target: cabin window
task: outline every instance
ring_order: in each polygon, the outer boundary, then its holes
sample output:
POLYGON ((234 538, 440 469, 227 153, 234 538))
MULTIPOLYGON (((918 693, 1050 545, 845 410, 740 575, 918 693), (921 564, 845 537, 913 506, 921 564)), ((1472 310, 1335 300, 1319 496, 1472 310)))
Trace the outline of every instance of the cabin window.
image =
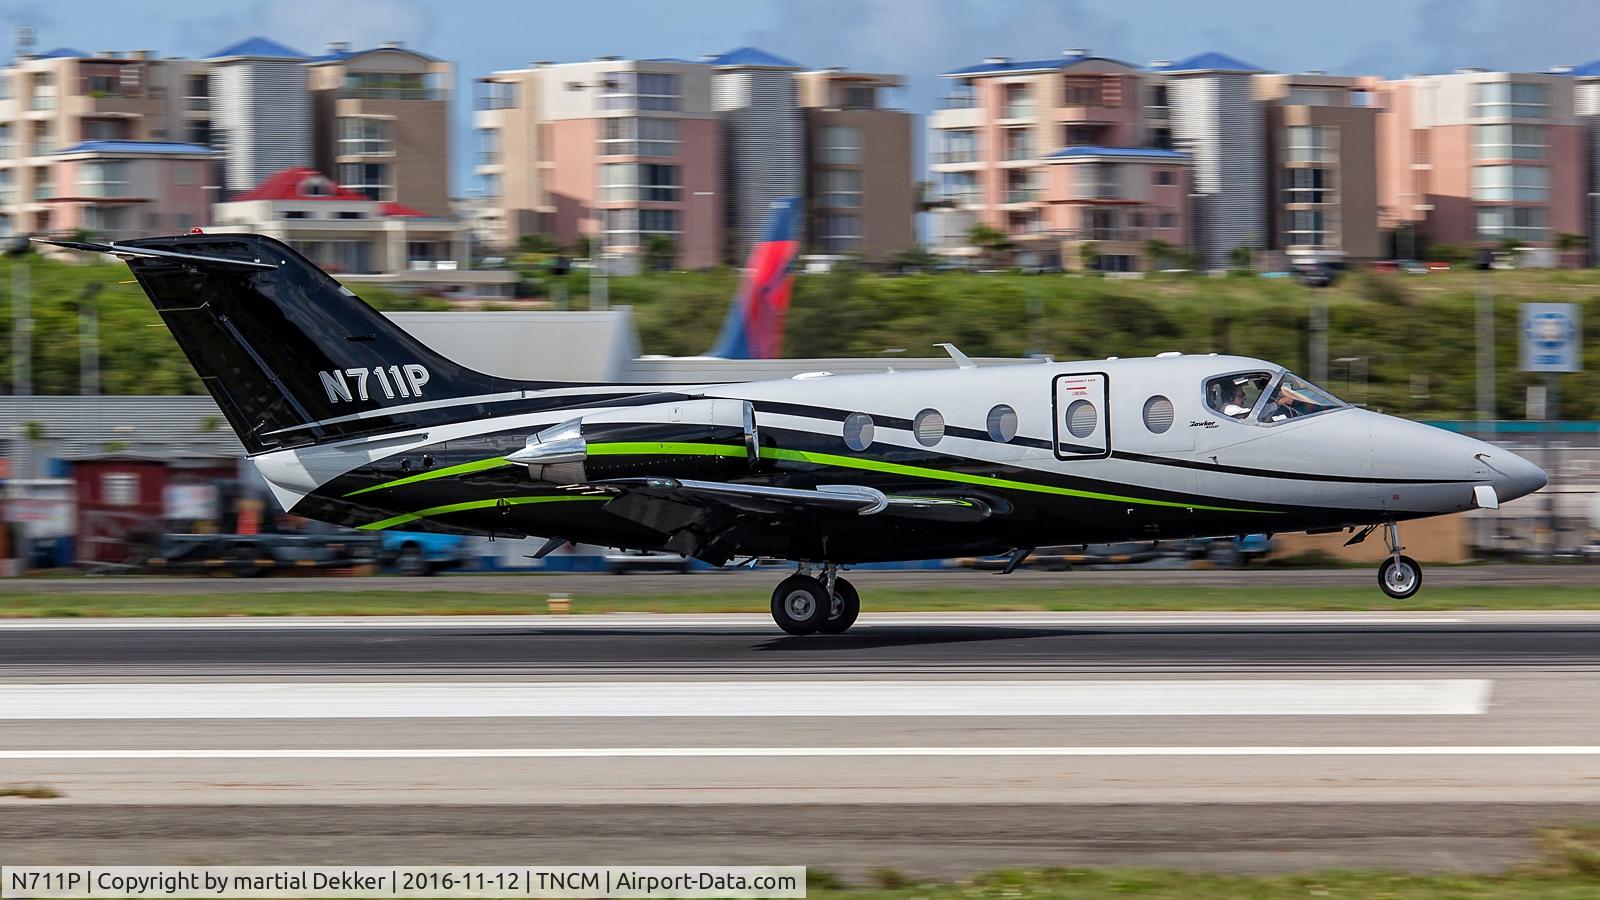
POLYGON ((1208 406, 1217 413, 1242 421, 1248 418, 1257 401, 1273 378, 1270 372, 1248 372, 1217 377, 1209 380, 1206 387, 1206 401, 1208 406))
POLYGON ((1092 403, 1084 399, 1074 400, 1068 407, 1065 416, 1066 427, 1072 436, 1079 439, 1088 438, 1097 428, 1097 413, 1092 403))
POLYGON ((916 440, 924 446, 931 447, 938 443, 944 435, 945 429, 945 422, 941 413, 932 409, 925 409, 917 414, 913 424, 913 430, 916 440))
POLYGON ((1013 408, 1001 403, 990 410, 987 417, 987 430, 991 439, 997 442, 1006 443, 1011 441, 1018 432, 1018 419, 1017 414, 1013 408))
POLYGON ((1269 392, 1269 396, 1259 415, 1259 420, 1266 423, 1274 423, 1343 407, 1347 405, 1332 394, 1292 373, 1285 372, 1279 381, 1269 392))
POLYGON ((843 438, 845 443, 852 451, 864 451, 872 443, 874 436, 874 425, 870 416, 860 413, 853 413, 846 418, 843 427, 843 438))
POLYGON ((1154 434, 1161 434, 1167 432, 1171 427, 1174 421, 1174 408, 1169 398, 1158 394, 1147 399, 1143 408, 1143 420, 1147 429, 1154 434))

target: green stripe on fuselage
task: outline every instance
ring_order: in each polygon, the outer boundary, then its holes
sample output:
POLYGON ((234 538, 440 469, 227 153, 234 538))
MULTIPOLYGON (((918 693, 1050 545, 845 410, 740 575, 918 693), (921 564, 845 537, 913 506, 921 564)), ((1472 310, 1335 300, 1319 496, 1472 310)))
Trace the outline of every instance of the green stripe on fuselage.
POLYGON ((428 471, 352 491, 343 496, 347 498, 375 491, 434 479, 483 471, 511 464, 501 456, 459 464, 428 471))
POLYGON ((398 525, 406 524, 421 519, 441 515, 496 507, 502 503, 511 506, 557 502, 599 502, 612 499, 604 496, 568 495, 541 495, 498 498, 460 502, 433 507, 410 513, 395 516, 357 527, 363 530, 382 530, 398 525))

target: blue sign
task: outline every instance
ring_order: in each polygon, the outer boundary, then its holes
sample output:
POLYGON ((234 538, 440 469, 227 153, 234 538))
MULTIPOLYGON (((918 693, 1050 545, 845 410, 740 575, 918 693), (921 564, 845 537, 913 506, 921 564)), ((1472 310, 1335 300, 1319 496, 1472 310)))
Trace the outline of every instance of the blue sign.
POLYGON ((1583 351, 1579 309, 1577 304, 1525 303, 1520 306, 1520 369, 1531 372, 1581 372, 1583 351))

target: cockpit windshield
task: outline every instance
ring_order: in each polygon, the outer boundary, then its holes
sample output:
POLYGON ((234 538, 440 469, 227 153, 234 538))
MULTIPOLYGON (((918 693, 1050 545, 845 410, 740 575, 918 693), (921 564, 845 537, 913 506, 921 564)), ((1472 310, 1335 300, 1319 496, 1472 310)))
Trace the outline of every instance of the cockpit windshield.
POLYGON ((1249 416, 1257 401, 1272 380, 1272 374, 1267 372, 1248 372, 1212 378, 1207 382, 1206 395, 1207 404, 1216 412, 1242 421, 1249 416))
POLYGON ((1344 402, 1325 390, 1290 372, 1285 372, 1279 381, 1270 391, 1270 395, 1264 404, 1258 417, 1260 422, 1273 423, 1347 406, 1344 402))

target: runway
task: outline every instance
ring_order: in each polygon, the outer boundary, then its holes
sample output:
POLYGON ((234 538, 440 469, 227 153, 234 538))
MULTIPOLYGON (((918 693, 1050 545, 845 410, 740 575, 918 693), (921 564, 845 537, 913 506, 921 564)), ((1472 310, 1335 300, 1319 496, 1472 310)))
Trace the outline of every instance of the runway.
POLYGON ((1600 613, 1176 614, 867 614, 850 636, 787 638, 762 617, 642 615, 385 620, 16 621, 0 623, 0 783, 38 782, 65 794, 59 801, 0 800, 0 843, 16 862, 501 862, 516 857, 588 863, 801 863, 854 875, 882 865, 945 878, 1006 865, 1191 865, 1234 871, 1278 871, 1330 865, 1488 871, 1526 858, 1535 826, 1600 817, 1600 613))

